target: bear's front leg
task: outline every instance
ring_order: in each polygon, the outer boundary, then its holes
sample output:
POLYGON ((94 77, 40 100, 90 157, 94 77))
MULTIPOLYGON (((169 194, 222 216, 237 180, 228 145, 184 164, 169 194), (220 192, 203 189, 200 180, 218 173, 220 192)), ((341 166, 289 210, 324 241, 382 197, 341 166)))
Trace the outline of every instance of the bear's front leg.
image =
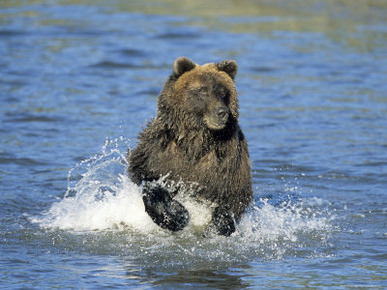
POLYGON ((149 215, 153 221, 163 229, 167 229, 171 231, 177 231, 181 230, 188 224, 189 220, 189 213, 182 204, 172 198, 168 190, 164 188, 159 185, 155 185, 147 183, 143 185, 143 201, 145 206, 145 210, 149 215))
POLYGON ((217 206, 213 212, 210 229, 219 235, 228 236, 235 232, 236 228, 236 226, 234 218, 232 213, 224 206, 217 206))

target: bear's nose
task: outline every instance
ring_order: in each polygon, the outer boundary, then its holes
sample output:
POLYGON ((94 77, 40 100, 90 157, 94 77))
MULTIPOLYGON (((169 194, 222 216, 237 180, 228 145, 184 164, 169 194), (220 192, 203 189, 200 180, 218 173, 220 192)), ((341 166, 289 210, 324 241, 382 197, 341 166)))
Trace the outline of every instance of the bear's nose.
POLYGON ((227 107, 223 106, 222 106, 218 108, 216 112, 217 115, 220 120, 225 121, 228 119, 229 109, 227 107))

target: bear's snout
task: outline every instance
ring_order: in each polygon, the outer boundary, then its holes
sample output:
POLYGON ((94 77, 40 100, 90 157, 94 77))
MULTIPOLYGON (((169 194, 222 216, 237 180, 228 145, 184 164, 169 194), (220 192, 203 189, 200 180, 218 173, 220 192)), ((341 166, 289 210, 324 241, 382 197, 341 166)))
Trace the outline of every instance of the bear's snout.
POLYGON ((204 115, 204 120, 209 129, 215 130, 219 130, 224 129, 228 121, 230 113, 230 111, 228 107, 223 105, 219 105, 221 106, 218 106, 209 113, 204 115))
POLYGON ((225 123, 227 122, 229 115, 229 110, 226 106, 222 106, 217 108, 216 112, 219 122, 224 124, 225 123))

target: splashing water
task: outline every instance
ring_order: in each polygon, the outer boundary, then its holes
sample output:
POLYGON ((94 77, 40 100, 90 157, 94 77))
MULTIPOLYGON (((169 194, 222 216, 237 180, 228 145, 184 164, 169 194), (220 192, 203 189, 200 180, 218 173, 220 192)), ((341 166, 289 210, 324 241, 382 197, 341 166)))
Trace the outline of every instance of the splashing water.
POLYGON ((236 262, 255 257, 267 259, 277 259, 289 256, 313 256, 320 255, 330 247, 329 240, 334 229, 333 223, 334 215, 329 211, 328 206, 324 201, 314 198, 307 200, 287 200, 279 205, 271 205, 267 199, 259 199, 248 211, 238 226, 236 232, 229 238, 214 236, 203 238, 202 232, 206 224, 210 219, 210 211, 203 205, 191 200, 183 200, 184 204, 190 213, 191 219, 189 226, 181 232, 174 233, 163 230, 153 223, 145 211, 141 195, 141 187, 131 182, 126 172, 127 167, 126 152, 127 143, 123 137, 106 142, 102 149, 102 153, 84 161, 71 170, 68 175, 68 187, 64 198, 54 203, 48 210, 38 217, 31 218, 31 222, 38 223, 40 227, 53 230, 63 230, 70 233, 85 234, 93 243, 83 243, 84 248, 92 245, 93 251, 115 253, 134 257, 148 265, 172 265, 180 267, 187 265, 207 263, 213 261, 236 262))
POLYGON ((151 220, 145 212, 141 196, 141 191, 140 187, 130 181, 126 174, 127 162, 124 154, 119 147, 119 143, 123 138, 107 141, 102 148, 102 153, 91 158, 83 161, 70 171, 68 175, 68 187, 64 198, 58 202, 54 203, 50 209, 40 218, 36 218, 34 221, 39 223, 41 227, 78 231, 88 231, 103 230, 115 228, 125 225, 134 229, 144 231, 152 231, 155 227, 151 220))

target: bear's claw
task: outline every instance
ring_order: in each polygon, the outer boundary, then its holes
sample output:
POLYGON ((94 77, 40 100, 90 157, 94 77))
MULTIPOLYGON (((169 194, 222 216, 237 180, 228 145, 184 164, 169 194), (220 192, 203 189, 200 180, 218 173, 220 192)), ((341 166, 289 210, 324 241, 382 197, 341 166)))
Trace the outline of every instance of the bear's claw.
POLYGON ((173 231, 177 231, 181 230, 188 224, 189 220, 189 213, 182 204, 177 201, 172 199, 168 190, 164 188, 159 185, 143 185, 143 201, 145 206, 145 210, 156 224, 160 226, 161 228, 166 229, 173 231))
POLYGON ((214 213, 213 211, 211 226, 210 230, 215 232, 216 234, 225 236, 229 236, 233 233, 235 232, 236 228, 235 221, 232 214, 224 207, 220 206, 216 208, 215 207, 214 213))

